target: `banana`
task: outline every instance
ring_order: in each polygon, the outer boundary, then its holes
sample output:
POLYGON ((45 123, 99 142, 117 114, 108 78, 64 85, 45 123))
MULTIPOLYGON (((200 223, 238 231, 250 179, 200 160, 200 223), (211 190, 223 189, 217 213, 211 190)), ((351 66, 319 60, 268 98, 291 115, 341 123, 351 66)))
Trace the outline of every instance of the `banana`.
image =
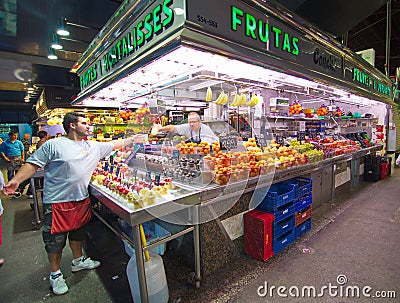
POLYGON ((223 99, 222 99, 220 104, 222 105, 226 105, 228 101, 228 95, 224 93, 222 94, 224 94, 223 99))
POLYGON ((235 107, 233 106, 238 106, 240 101, 240 98, 238 94, 236 93, 235 92, 233 99, 233 100, 230 104, 230 106, 235 107))
POLYGON ((220 104, 220 103, 223 98, 224 92, 221 92, 215 101, 215 104, 220 104))
POLYGON ((244 93, 241 93, 240 96, 240 100, 238 105, 241 106, 243 106, 246 102, 246 97, 244 93))
POLYGON ((246 104, 246 106, 251 107, 256 106, 258 103, 258 98, 256 94, 253 94, 251 98, 246 104))
POLYGON ((207 88, 206 97, 206 102, 210 102, 212 99, 212 91, 210 87, 207 88))

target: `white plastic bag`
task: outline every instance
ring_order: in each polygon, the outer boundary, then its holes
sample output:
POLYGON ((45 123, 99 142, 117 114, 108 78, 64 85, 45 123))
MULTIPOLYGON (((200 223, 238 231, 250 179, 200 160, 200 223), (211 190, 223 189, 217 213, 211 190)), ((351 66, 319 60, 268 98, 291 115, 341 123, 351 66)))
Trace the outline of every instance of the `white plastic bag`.
POLYGON ((395 162, 396 166, 399 166, 400 164, 400 155, 399 155, 396 160, 395 162))

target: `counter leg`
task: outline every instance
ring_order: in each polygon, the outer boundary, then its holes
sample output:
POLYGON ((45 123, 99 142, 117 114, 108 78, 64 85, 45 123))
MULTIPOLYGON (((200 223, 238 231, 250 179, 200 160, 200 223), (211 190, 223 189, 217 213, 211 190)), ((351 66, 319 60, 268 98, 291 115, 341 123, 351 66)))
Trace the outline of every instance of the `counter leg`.
POLYGON ((147 289, 146 278, 145 269, 144 265, 143 250, 140 233, 139 225, 135 225, 134 227, 133 225, 133 240, 135 248, 136 263, 137 269, 139 286, 141 299, 142 303, 147 303, 149 302, 147 289))
POLYGON ((353 190, 359 186, 359 168, 360 158, 351 160, 351 169, 352 185, 353 190))
POLYGON ((194 205, 193 210, 193 219, 195 220, 194 224, 193 235, 194 244, 195 266, 195 284, 196 288, 200 288, 201 276, 201 267, 200 240, 200 224, 198 207, 194 205))
POLYGON ((30 185, 32 190, 33 200, 34 222, 33 220, 32 224, 34 225, 38 225, 42 223, 41 222, 39 212, 39 206, 38 202, 37 193, 35 185, 34 178, 30 178, 30 185))

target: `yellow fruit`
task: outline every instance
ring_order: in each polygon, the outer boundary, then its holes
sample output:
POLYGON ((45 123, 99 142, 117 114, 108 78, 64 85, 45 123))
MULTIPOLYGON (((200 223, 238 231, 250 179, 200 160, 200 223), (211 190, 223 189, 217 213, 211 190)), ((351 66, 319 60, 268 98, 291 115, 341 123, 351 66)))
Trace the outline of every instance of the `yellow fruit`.
POLYGON ((210 102, 212 98, 212 91, 210 87, 208 87, 207 90, 206 95, 206 99, 204 99, 208 102, 210 102))

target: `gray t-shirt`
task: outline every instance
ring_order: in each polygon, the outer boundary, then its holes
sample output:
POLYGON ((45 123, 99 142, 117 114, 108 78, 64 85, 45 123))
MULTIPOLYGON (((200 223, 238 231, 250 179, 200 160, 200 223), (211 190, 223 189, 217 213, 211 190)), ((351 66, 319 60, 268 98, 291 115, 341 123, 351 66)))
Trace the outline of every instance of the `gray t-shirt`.
POLYGON ((176 132, 180 135, 183 135, 190 139, 208 142, 210 144, 211 144, 216 141, 219 141, 218 138, 211 129, 210 127, 202 123, 201 122, 200 130, 197 132, 192 131, 189 125, 190 124, 184 124, 176 125, 175 128, 176 132))
POLYGON ((34 164, 44 168, 44 192, 43 203, 52 203, 78 201, 85 199, 88 195, 88 187, 92 174, 100 159, 106 157, 112 152, 113 146, 112 142, 103 143, 92 141, 75 141, 62 136, 45 142, 26 162, 34 164))

